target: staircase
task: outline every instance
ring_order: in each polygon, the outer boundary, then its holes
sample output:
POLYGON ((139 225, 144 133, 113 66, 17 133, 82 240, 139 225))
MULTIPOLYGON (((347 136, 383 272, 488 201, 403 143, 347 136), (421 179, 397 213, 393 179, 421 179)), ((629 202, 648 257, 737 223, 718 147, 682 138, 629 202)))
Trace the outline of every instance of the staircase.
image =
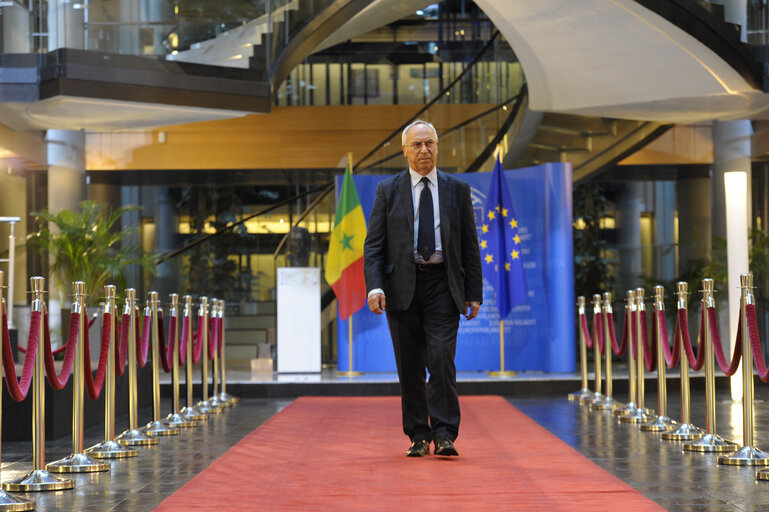
POLYGON ((231 314, 225 315, 225 348, 228 367, 251 369, 251 361, 255 359, 266 360, 275 358, 276 301, 261 301, 263 302, 248 303, 240 310, 239 314, 231 314))

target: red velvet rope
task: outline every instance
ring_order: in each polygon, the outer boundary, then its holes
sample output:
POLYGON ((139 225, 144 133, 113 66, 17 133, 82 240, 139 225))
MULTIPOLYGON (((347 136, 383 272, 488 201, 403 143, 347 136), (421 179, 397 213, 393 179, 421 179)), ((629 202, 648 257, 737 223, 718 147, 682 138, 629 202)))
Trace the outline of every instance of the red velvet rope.
POLYGON ((218 329, 216 326, 217 322, 217 318, 215 317, 210 320, 208 325, 209 329, 209 339, 208 348, 209 360, 213 360, 217 352, 218 338, 218 329))
POLYGON ((89 320, 88 321, 88 328, 90 329, 92 327, 95 322, 97 318, 97 315, 95 315, 89 320))
POLYGON ((179 350, 179 362, 182 366, 186 363, 186 359, 187 339, 190 331, 191 321, 191 317, 187 316, 183 317, 181 335, 180 345, 179 350))
POLYGON ((123 314, 123 319, 120 325, 120 335, 115 352, 115 367, 116 375, 121 376, 125 373, 130 325, 130 314, 123 314))
POLYGON ((30 347, 30 351, 25 357, 20 382, 17 377, 10 341, 5 304, 2 307, 3 366, 7 388, 12 399, 17 402, 23 401, 26 397, 29 391, 34 370, 34 365, 40 336, 40 324, 41 312, 32 312, 30 322, 30 328, 28 333, 27 346, 30 347))
MULTIPOLYGON (((653 372, 656 368, 656 344, 654 339, 650 345, 647 329, 646 314, 645 310, 640 311, 641 333, 641 342, 643 346, 646 371, 653 372)), ((653 334, 656 335, 656 329, 653 334)))
POLYGON ((656 316, 658 323, 659 332, 661 333, 661 342, 667 367, 673 369, 679 364, 680 351, 679 344, 675 342, 671 351, 667 330, 666 316, 664 311, 661 310, 656 312, 656 316))
POLYGON ((604 341, 603 336, 602 317, 601 313, 593 313, 593 320, 592 331, 594 339, 597 340, 599 352, 600 354, 604 354, 604 341))
POLYGON ((51 348, 50 331, 48 319, 48 315, 44 315, 44 360, 47 379, 49 383, 54 390, 62 390, 66 385, 72 372, 78 338, 80 323, 80 313, 73 313, 70 316, 70 320, 65 356, 61 371, 58 375, 55 368, 53 354, 51 348))
POLYGON ((169 334, 169 343, 167 348, 166 343, 163 312, 159 311, 158 316, 159 344, 159 358, 164 372, 170 373, 173 359, 173 348, 176 318, 172 315, 169 327, 171 331, 169 334))
POLYGON ((202 353, 203 344, 202 342, 204 329, 205 329, 204 325, 206 320, 204 316, 198 316, 198 326, 196 338, 196 345, 193 352, 193 364, 197 364, 200 360, 202 353))
POLYGON ((592 348, 593 344, 592 339, 590 335, 587 323, 586 314, 580 314, 580 324, 587 348, 592 348))
MULTIPOLYGON (((141 339, 137 338, 136 343, 137 361, 140 367, 145 367, 148 360, 149 344, 151 321, 151 317, 145 314, 142 322, 141 339)), ((138 322, 138 316, 137 318, 137 324, 138 322)))
POLYGON ((727 364, 724 355, 717 323, 716 311, 714 307, 708 307, 708 313, 709 325, 715 357, 722 372, 727 376, 733 375, 738 369, 742 353, 742 344, 740 338, 740 327, 738 327, 738 336, 731 362, 731 365, 727 364))
POLYGON ((763 382, 769 382, 769 369, 767 369, 760 341, 756 316, 755 305, 749 303, 746 307, 746 314, 749 338, 753 354, 754 363, 759 377, 763 382))
POLYGON ((623 324, 623 337, 621 346, 618 345, 615 333, 614 320, 613 313, 609 312, 607 315, 609 333, 611 341, 613 353, 618 356, 622 356, 625 352, 627 348, 627 334, 626 317, 625 320, 625 324, 623 324))
MULTIPOLYGON (((99 360, 96 378, 94 379, 91 365, 90 344, 89 333, 87 329, 85 333, 84 360, 84 378, 86 391, 90 400, 97 400, 102 390, 105 378, 109 354, 110 341, 111 313, 104 313, 102 325, 102 331, 99 360)), ((85 308, 83 314, 87 314, 85 308)))

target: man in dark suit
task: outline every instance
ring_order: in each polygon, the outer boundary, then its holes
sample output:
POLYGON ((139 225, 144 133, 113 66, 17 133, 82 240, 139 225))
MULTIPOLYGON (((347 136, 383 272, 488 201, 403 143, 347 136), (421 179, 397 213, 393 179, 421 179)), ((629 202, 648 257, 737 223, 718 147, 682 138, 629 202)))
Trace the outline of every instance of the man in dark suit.
POLYGON ((438 137, 432 123, 416 121, 405 128, 402 135, 402 148, 410 169, 382 181, 377 189, 364 248, 364 270, 370 310, 380 315, 385 310, 394 349, 401 390, 403 429, 412 442, 406 456, 428 456, 431 439, 435 445, 434 453, 438 455, 458 455, 453 443, 458 434, 460 416, 454 360, 460 313, 469 321, 477 315, 482 299, 482 276, 480 255, 469 185, 449 174, 437 171, 438 137), (427 385, 425 367, 431 375, 427 385))

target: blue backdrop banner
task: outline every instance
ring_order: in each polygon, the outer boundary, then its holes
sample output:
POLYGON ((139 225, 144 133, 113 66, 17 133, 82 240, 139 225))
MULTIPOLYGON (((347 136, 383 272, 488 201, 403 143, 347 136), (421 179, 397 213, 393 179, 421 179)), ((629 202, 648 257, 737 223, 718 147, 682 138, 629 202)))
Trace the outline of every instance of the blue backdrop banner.
MULTIPOLYGON (((518 223, 518 231, 528 291, 527 300, 515 306, 504 322, 505 369, 519 371, 574 372, 575 364, 572 221, 572 173, 570 163, 554 163, 527 168, 504 171, 518 223)), ((488 371, 500 369, 499 316, 493 287, 484 278, 484 302, 477 317, 470 322, 461 317, 457 345, 456 366, 458 371, 488 371)), ((353 370, 367 372, 392 372, 397 371, 385 315, 375 315, 365 307, 353 314, 353 370)), ((480 235, 483 222, 483 213, 492 173, 468 173, 454 175, 470 184, 477 225, 480 235)), ((369 218, 378 182, 387 177, 361 175, 354 178, 365 218, 369 218)), ((348 322, 337 318, 338 371, 349 371, 348 322)), ((341 175, 337 180, 337 191, 341 186, 341 175)))

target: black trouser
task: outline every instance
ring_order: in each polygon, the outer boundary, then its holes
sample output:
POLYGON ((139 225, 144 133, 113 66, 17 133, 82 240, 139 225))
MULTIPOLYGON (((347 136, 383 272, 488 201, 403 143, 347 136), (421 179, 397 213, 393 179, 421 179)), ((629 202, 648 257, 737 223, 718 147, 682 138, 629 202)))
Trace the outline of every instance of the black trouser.
POLYGON ((406 311, 387 311, 387 318, 393 344, 401 389, 403 424, 404 433, 412 440, 428 440, 447 437, 453 441, 457 438, 460 419, 455 366, 456 338, 459 321, 459 315, 449 289, 445 268, 441 265, 433 270, 418 270, 415 294, 411 304, 406 311), (430 372, 430 378, 426 385, 425 367, 430 372))

